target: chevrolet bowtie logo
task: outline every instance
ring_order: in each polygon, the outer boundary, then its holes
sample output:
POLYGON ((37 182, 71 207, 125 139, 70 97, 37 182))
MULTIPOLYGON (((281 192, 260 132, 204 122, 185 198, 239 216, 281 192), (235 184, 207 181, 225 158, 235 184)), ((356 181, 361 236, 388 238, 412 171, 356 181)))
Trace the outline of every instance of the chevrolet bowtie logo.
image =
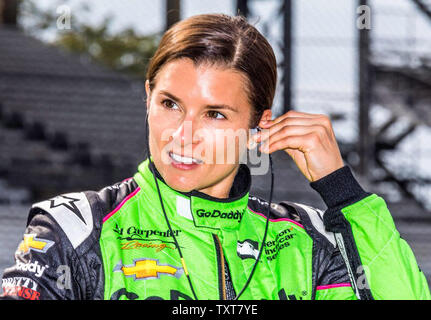
POLYGON ((23 240, 20 243, 17 251, 20 253, 25 254, 32 250, 38 252, 45 253, 53 244, 54 246, 54 241, 44 239, 36 237, 36 234, 24 234, 23 240))
POLYGON ((159 279, 161 274, 166 275, 173 276, 177 278, 180 278, 184 271, 183 268, 177 267, 167 264, 159 264, 158 259, 147 259, 135 259, 133 265, 123 265, 121 260, 116 266, 113 271, 116 272, 122 272, 127 277, 132 277, 136 280, 151 279, 159 279))

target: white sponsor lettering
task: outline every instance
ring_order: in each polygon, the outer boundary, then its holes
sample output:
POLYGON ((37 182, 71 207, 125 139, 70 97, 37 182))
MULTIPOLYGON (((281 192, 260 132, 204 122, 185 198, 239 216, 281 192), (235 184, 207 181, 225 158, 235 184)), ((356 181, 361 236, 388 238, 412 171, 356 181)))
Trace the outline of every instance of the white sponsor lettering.
POLYGON ((33 280, 29 278, 25 277, 14 277, 10 278, 6 278, 2 279, 2 286, 3 288, 14 287, 24 287, 29 288, 35 291, 37 291, 37 283, 33 280))
POLYGON ((17 259, 16 265, 16 269, 22 271, 27 271, 35 274, 36 277, 41 277, 48 266, 41 266, 38 261, 26 263, 23 263, 18 260, 17 259))

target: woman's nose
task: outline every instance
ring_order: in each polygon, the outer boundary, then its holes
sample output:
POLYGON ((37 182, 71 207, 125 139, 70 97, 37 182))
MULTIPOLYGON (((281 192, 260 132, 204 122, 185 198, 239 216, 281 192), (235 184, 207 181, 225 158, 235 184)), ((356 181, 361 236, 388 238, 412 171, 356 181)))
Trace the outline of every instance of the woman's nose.
POLYGON ((195 123, 191 120, 184 120, 178 128, 173 132, 172 136, 175 143, 176 144, 180 146, 185 146, 191 144, 197 143, 200 141, 200 137, 198 137, 195 133, 197 129, 197 124, 195 123))

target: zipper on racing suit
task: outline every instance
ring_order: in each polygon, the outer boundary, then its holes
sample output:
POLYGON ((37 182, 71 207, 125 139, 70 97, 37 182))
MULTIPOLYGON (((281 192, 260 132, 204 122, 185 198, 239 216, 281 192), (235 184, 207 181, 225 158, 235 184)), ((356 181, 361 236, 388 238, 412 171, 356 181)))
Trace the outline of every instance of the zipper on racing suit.
POLYGON ((220 291, 220 295, 219 296, 220 300, 226 300, 225 271, 225 263, 223 251, 220 241, 217 235, 213 234, 212 234, 216 250, 217 255, 218 273, 218 279, 220 291))

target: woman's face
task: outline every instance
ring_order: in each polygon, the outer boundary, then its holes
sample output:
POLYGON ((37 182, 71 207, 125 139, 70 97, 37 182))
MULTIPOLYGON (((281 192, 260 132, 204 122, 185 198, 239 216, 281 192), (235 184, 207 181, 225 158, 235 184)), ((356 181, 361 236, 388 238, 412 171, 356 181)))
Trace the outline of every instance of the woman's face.
POLYGON ((240 157, 246 150, 247 137, 252 110, 245 89, 245 84, 243 76, 233 70, 203 64, 196 67, 190 59, 183 58, 172 61, 164 65, 159 71, 155 80, 155 87, 150 92, 149 81, 146 82, 147 102, 149 117, 150 148, 152 157, 156 167, 167 184, 174 189, 184 192, 197 190, 216 197, 227 197, 237 171, 240 157))

